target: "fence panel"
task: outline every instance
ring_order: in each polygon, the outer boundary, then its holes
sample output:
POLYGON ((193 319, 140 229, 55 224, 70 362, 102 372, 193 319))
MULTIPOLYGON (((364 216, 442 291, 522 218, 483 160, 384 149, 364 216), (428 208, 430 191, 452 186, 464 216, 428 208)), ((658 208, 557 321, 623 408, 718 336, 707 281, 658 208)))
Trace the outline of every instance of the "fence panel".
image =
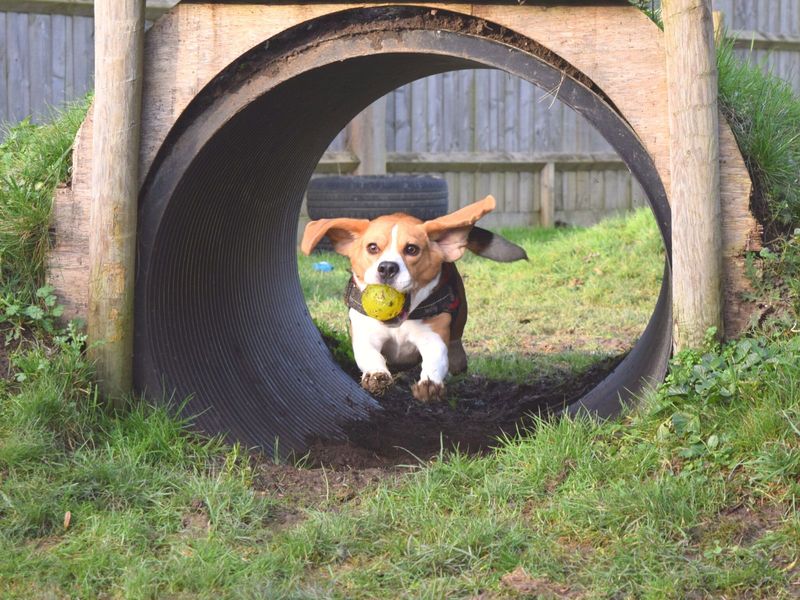
POLYGON ((93 19, 89 17, 54 14, 34 14, 10 12, 0 12, 0 122, 15 123, 29 116, 35 122, 48 121, 53 110, 62 107, 65 103, 83 96, 92 88, 94 55, 93 19))

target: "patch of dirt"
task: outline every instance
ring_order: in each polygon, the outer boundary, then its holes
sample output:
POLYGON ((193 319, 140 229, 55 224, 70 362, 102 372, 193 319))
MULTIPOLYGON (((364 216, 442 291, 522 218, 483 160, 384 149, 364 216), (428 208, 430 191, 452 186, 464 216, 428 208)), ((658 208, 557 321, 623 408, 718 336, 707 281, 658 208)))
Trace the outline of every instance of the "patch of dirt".
POLYGON ((550 599, 573 598, 579 598, 581 595, 570 588, 569 586, 557 584, 546 578, 535 578, 529 575, 523 567, 519 566, 514 570, 506 574, 501 577, 501 584, 505 590, 509 591, 516 597, 550 599))
MULTIPOLYGON (((310 508, 317 509, 337 510, 341 506, 350 502, 359 503, 358 492, 385 480, 394 473, 399 473, 387 465, 383 467, 364 467, 365 461, 359 459, 359 454, 357 450, 349 455, 350 468, 342 469, 328 469, 317 463, 306 468, 277 464, 265 459, 256 461, 254 487, 261 494, 281 501, 274 518, 274 524, 279 528, 288 527, 304 519, 305 511, 310 508)), ((340 459, 347 457, 347 453, 341 453, 340 459)), ((321 448, 320 452, 324 456, 325 448, 321 448)))
POLYGON ((701 524, 694 533, 693 537, 701 541, 720 539, 741 546, 749 546, 761 538, 764 534, 778 526, 783 521, 783 511, 779 506, 767 504, 750 506, 744 503, 728 508, 719 513, 712 521, 701 524))
MULTIPOLYGON (((424 404, 412 398, 411 387, 418 375, 418 369, 398 374, 394 384, 379 400, 383 410, 367 421, 353 424, 348 431, 349 442, 318 440, 312 445, 301 467, 276 464, 266 456, 256 456, 254 488, 261 494, 280 501, 273 524, 280 529, 304 520, 307 508, 335 510, 351 502, 358 504, 360 491, 419 466, 439 455, 442 449, 481 453, 497 445, 497 438, 504 434, 513 435, 520 429, 532 424, 534 415, 545 415, 584 394, 606 376, 623 357, 618 357, 598 364, 579 376, 558 378, 544 378, 532 384, 518 384, 472 376, 458 377, 447 387, 448 401, 424 404)), ((186 516, 187 527, 192 527, 197 519, 202 520, 202 514, 186 516)), ((359 372, 350 367, 350 373, 357 381, 359 372)))
POLYGON ((185 513, 182 519, 182 529, 181 533, 186 536, 192 537, 206 535, 210 529, 210 518, 207 506, 203 500, 196 499, 191 503, 190 510, 185 513))
MULTIPOLYGON (((316 441, 312 446, 310 456, 312 464, 338 468, 384 468, 394 465, 411 465, 430 460, 441 452, 454 449, 469 453, 482 453, 497 445, 498 438, 504 435, 512 436, 532 425, 536 416, 547 416, 583 395, 598 384, 623 359, 623 355, 597 363, 583 373, 573 376, 545 377, 531 383, 520 384, 507 381, 492 380, 476 375, 456 378, 447 385, 447 400, 443 402, 421 403, 412 397, 411 388, 418 376, 418 369, 398 374, 393 385, 378 400, 383 410, 372 415, 371 419, 351 424, 347 430, 349 442, 316 441)), ((358 373, 350 373, 358 381, 358 373)))
POLYGON ((10 352, 10 348, 6 346, 2 338, 0 338, 0 378, 5 379, 9 378, 10 374, 10 360, 9 356, 10 352))

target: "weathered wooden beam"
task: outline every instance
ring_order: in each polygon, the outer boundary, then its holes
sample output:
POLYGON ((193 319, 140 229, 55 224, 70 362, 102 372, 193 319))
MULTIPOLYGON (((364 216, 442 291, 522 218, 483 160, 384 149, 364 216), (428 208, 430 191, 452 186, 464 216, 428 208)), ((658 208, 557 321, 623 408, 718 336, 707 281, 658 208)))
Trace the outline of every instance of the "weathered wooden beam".
POLYGON ((714 10, 712 14, 714 35, 714 41, 717 46, 723 39, 725 32, 725 16, 724 12, 718 10, 714 10))
POLYGON ((139 154, 144 28, 144 0, 97 0, 95 7, 95 77, 89 255, 89 301, 87 323, 91 357, 96 363, 98 387, 105 398, 118 398, 132 390, 133 344, 134 332, 133 323, 139 154))
POLYGON ((737 48, 800 51, 800 36, 776 33, 770 33, 755 31, 737 30, 727 31, 726 37, 734 40, 734 46, 737 48))
MULTIPOLYGON (((601 170, 614 169, 624 170, 628 168, 619 156, 613 153, 589 153, 581 154, 557 153, 463 152, 441 153, 389 152, 386 161, 386 172, 496 172, 526 172, 551 169, 553 179, 557 170, 581 170, 586 169, 601 170)), ((353 151, 327 151, 320 160, 314 172, 320 174, 357 174, 360 161, 353 151)))
POLYGON ((315 173, 322 174, 350 174, 355 172, 359 165, 359 158, 353 153, 349 151, 334 151, 330 152, 326 152, 320 160, 315 170, 315 173))
POLYGON ((723 335, 722 227, 720 197, 720 164, 717 103, 718 85, 710 0, 664 0, 662 5, 669 109, 671 180, 670 202, 672 217, 673 293, 674 342, 677 350, 701 346, 707 330, 715 326, 719 335, 723 335))
MULTIPOLYGON (((91 0, 4 0, 0 6, 0 11, 5 12, 69 15, 74 16, 93 16, 95 1, 91 0)), ((151 20, 156 19, 177 4, 179 0, 147 0, 145 10, 146 19, 151 20)))
POLYGON ((551 227, 555 226, 555 200, 556 166, 554 162, 550 162, 545 165, 540 174, 540 226, 545 227, 551 227))
POLYGON ((623 169, 628 168, 618 155, 612 152, 576 154, 562 153, 473 152, 426 153, 422 152, 388 152, 387 157, 387 172, 493 172, 497 171, 514 172, 523 172, 540 170, 550 163, 554 164, 556 168, 582 168, 603 170, 608 169, 623 169))

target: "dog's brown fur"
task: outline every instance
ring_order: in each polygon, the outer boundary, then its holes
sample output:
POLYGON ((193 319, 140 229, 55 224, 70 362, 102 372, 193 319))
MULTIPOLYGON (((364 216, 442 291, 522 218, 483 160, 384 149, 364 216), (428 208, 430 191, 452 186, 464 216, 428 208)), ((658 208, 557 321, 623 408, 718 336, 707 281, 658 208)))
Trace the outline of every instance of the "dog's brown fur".
MULTIPOLYGON (((456 314, 443 313, 421 321, 441 338, 448 350, 449 373, 463 372, 468 364, 461 340, 467 318, 467 304, 463 282, 454 264, 466 252, 469 233, 475 222, 495 207, 495 201, 492 195, 445 216, 425 222, 402 213, 379 217, 373 220, 340 218, 312 221, 306 227, 301 246, 302 252, 309 254, 325 234, 331 240, 336 251, 350 259, 352 271, 357 281, 364 282, 366 272, 391 245, 393 232, 396 240, 395 250, 402 259, 413 283, 411 292, 417 292, 431 282, 442 272, 447 276, 455 294, 461 300, 456 314), (414 256, 404 251, 411 245, 415 246, 420 250, 414 256)), ((426 401, 443 398, 444 388, 441 382, 419 381, 411 390, 419 400, 426 401)), ((368 389, 386 383, 385 377, 378 378, 375 373, 365 373, 361 383, 369 383, 368 389)))

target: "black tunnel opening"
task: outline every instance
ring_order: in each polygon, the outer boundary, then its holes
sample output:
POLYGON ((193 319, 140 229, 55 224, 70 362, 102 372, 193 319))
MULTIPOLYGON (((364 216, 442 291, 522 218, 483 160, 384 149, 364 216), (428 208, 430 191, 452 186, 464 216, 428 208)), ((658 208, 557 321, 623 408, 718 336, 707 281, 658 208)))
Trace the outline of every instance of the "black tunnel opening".
MULTIPOLYGON (((669 257, 669 210, 664 190, 651 159, 622 117, 585 80, 580 82, 526 50, 514 33, 506 32, 507 40, 483 36, 469 18, 422 19, 423 8, 357 9, 294 28, 244 56, 204 89, 180 118, 153 164, 140 198, 139 257, 137 278, 135 372, 136 386, 157 396, 164 389, 176 399, 192 396, 187 408, 200 429, 284 455, 304 451, 311 440, 343 438, 347 423, 367 417, 380 406, 336 365, 309 316, 299 283, 296 265, 296 227, 305 186, 328 144, 350 119, 379 97, 412 80, 450 70, 485 67, 500 68, 547 89, 590 121, 618 151, 647 193, 669 257)), ((595 389, 565 409, 571 413, 584 409, 603 417, 614 415, 627 399, 664 375, 672 344, 668 263, 660 295, 648 326, 632 351, 595 389)))

